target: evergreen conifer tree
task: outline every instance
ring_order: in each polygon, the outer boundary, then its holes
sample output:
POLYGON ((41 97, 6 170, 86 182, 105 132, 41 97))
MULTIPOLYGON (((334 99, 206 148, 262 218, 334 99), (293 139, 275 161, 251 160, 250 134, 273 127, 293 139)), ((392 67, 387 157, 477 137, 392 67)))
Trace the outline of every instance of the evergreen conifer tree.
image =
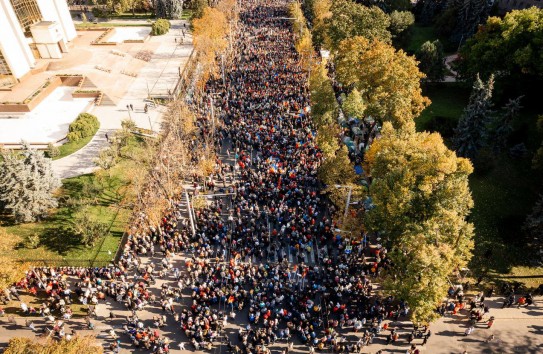
POLYGON ((57 201, 53 194, 56 189, 60 186, 60 181, 53 173, 51 163, 51 159, 45 158, 44 153, 31 148, 27 143, 23 143, 21 152, 11 152, 13 153, 2 152, 2 156, 4 161, 0 166, 0 200, 2 208, 13 214, 16 222, 31 222, 39 220, 45 217, 50 209, 57 206, 57 201))
POLYGON ((494 79, 493 74, 486 83, 482 81, 478 74, 470 96, 468 104, 459 120, 457 128, 455 129, 454 146, 459 156, 470 158, 475 158, 479 150, 484 144, 488 125, 493 114, 491 101, 494 83, 494 79))

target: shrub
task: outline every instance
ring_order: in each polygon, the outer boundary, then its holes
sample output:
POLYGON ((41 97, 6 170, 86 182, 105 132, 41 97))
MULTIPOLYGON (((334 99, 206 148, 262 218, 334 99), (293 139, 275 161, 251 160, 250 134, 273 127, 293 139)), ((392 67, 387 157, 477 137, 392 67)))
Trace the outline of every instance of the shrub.
POLYGON ((51 143, 49 143, 46 151, 49 158, 53 158, 59 156, 60 154, 60 150, 58 147, 51 143))
POLYGON ((171 25, 169 21, 165 19, 159 19, 152 24, 152 29, 151 33, 153 36, 157 36, 166 34, 169 30, 171 25))
POLYGON ((29 249, 34 249, 38 247, 40 242, 40 239, 39 235, 34 233, 35 234, 28 235, 26 239, 25 240, 25 247, 29 249))
POLYGON ((69 128, 69 132, 67 136, 69 141, 77 141, 86 137, 93 136, 99 128, 99 122, 97 118, 93 115, 88 113, 80 113, 76 120, 70 124, 69 128))

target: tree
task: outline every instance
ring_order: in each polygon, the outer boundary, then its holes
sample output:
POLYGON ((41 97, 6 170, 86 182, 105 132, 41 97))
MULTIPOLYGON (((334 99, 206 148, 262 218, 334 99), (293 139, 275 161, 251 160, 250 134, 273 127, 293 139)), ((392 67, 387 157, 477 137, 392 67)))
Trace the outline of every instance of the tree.
POLYGON ((367 106, 365 113, 381 121, 391 121, 395 127, 409 125, 414 129, 413 119, 431 102, 421 94, 420 80, 425 76, 419 71, 416 61, 401 50, 397 51, 391 46, 378 40, 371 41, 359 36, 342 41, 334 58, 336 70, 336 79, 345 87, 354 87, 361 93, 367 106))
POLYGON ((15 249, 17 242, 17 238, 13 235, 9 234, 4 228, 0 228, 0 292, 12 286, 16 282, 20 281, 25 276, 25 272, 28 268, 28 265, 18 261, 13 256, 15 253, 15 249))
POLYGON ((104 170, 110 172, 111 168, 112 168, 118 163, 119 159, 119 152, 114 146, 110 146, 100 150, 99 155, 94 161, 95 164, 104 170))
POLYGON ((8 347, 5 349, 4 354, 56 354, 60 353, 67 354, 103 354, 103 347, 97 342, 93 336, 76 336, 68 340, 64 339, 57 341, 49 338, 46 342, 40 341, 41 342, 35 341, 29 338, 14 337, 9 340, 8 347))
MULTIPOLYGON (((183 0, 155 0, 156 8, 156 17, 160 19, 179 19, 182 17, 183 5, 183 0)), ((137 2, 142 0, 133 0, 137 2)))
POLYGON ((151 31, 151 35, 156 36, 164 35, 164 34, 168 33, 169 29, 170 29, 171 25, 169 21, 161 18, 154 22, 153 22, 151 31))
POLYGON ((453 140, 454 146, 459 156, 466 157, 473 159, 476 157, 478 152, 485 142, 487 130, 487 126, 490 122, 493 114, 492 107, 493 105, 491 100, 493 91, 494 81, 493 74, 485 84, 477 74, 477 78, 473 86, 468 104, 459 120, 453 140))
POLYGON ((319 178, 324 184, 329 185, 354 183, 357 179, 354 169, 348 155, 347 146, 343 145, 342 146, 333 157, 326 159, 319 168, 318 173, 319 178))
POLYGON ((23 142, 22 147, 20 152, 13 152, 9 153, 5 151, 1 152, 2 157, 4 161, 0 165, 0 205, 4 210, 13 214, 14 218, 16 222, 32 222, 45 218, 50 210, 57 206, 57 201, 53 194, 60 185, 60 181, 54 174, 51 164, 51 159, 45 158, 44 153, 31 148, 27 143, 23 142))
POLYGON ((477 32, 478 26, 487 19, 490 9, 490 2, 478 0, 448 0, 445 8, 435 20, 436 27, 440 35, 447 37, 451 43, 460 44, 477 32))
POLYGON ((332 15, 325 19, 325 24, 327 28, 327 33, 330 40, 331 49, 336 51, 341 41, 357 36, 362 36, 370 40, 377 39, 386 43, 391 43, 391 34, 388 30, 390 23, 390 19, 382 10, 375 6, 369 7, 359 4, 357 4, 350 0, 337 0, 332 3, 331 9, 332 15))
POLYGON ((488 132, 486 139, 486 145, 491 146, 495 153, 500 153, 507 147, 507 143, 510 136, 513 131, 512 123, 519 113, 522 108, 520 103, 522 96, 515 99, 510 99, 506 105, 502 108, 502 112, 494 117, 487 128, 488 132))
POLYGON ((199 19, 203 16, 204 12, 204 11, 209 5, 209 4, 208 0, 196 0, 192 1, 193 5, 191 17, 191 22, 192 24, 194 20, 199 19))
POLYGON ((199 55, 202 72, 200 78, 200 84, 203 85, 211 77, 218 78, 218 72, 217 56, 227 48, 228 44, 226 37, 228 33, 228 26, 225 14, 214 8, 210 7, 206 7, 203 12, 202 18, 198 18, 193 21, 193 44, 199 55))
POLYGON ((331 8, 332 4, 332 0, 314 0, 311 5, 312 21, 312 33, 315 44, 319 47, 324 45, 327 48, 329 48, 330 40, 328 36, 327 29, 327 25, 326 20, 332 16, 331 8))
POLYGON ((443 81, 446 73, 445 60, 443 48, 439 40, 432 41, 434 42, 427 41, 423 43, 418 51, 417 50, 416 56, 419 61, 419 68, 426 76, 425 81, 432 82, 438 82, 443 81))
POLYGON ((474 36, 467 41, 460 51, 460 58, 459 71, 465 78, 472 78, 478 73, 485 77, 496 71, 503 77, 524 78, 529 76, 543 78, 543 44, 543 9, 532 7, 527 9, 508 12, 503 19, 496 17, 490 17, 474 36))
POLYGON ((88 207, 83 207, 76 215, 73 222, 71 226, 75 234, 79 236, 81 241, 85 246, 89 247, 93 247, 99 239, 105 235, 108 230, 108 225, 104 223, 97 220, 91 215, 88 207))
POLYGON ((435 307, 446 293, 448 276, 458 267, 465 265, 470 259, 473 246, 473 226, 465 220, 473 206, 468 184, 468 176, 473 170, 469 160, 458 157, 446 147, 438 133, 418 133, 404 127, 395 131, 389 121, 383 124, 382 137, 374 142, 365 156, 366 168, 373 180, 369 190, 375 207, 366 213, 366 225, 370 231, 379 233, 390 251, 389 256, 394 265, 386 275, 385 290, 408 302, 413 313, 412 319, 418 324, 434 319, 435 307))
POLYGON ((332 85, 331 81, 327 75, 327 71, 323 63, 321 63, 312 70, 312 74, 309 82, 311 109, 311 115, 312 119, 318 127, 334 123, 336 123, 336 114, 338 107, 338 105, 332 85))
POLYGON ((337 152, 340 147, 339 142, 339 138, 340 130, 339 125, 335 122, 329 124, 318 127, 317 136, 317 143, 325 158, 325 159, 334 158, 337 152))
POLYGON ((414 24, 415 20, 414 16, 411 12, 407 11, 398 11, 394 10, 390 15, 390 25, 389 29, 391 33, 394 43, 399 44, 403 42, 406 38, 410 28, 414 24))
POLYGON ((366 104, 365 106, 364 100, 361 93, 355 88, 348 94, 342 105, 343 112, 349 117, 355 117, 360 119, 364 117, 364 113, 366 109, 366 104))
POLYGON ((445 9, 448 0, 417 0, 415 8, 415 13, 417 21, 426 26, 432 24, 437 15, 441 13, 445 9))

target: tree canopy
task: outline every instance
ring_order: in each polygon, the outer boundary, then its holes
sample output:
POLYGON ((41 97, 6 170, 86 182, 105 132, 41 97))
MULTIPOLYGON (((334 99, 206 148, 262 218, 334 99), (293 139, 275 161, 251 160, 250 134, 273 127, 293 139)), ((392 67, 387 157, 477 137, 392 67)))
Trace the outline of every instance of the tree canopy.
POLYGON ((419 68, 426 76, 425 81, 436 82, 443 81, 446 73, 444 53, 443 47, 438 39, 432 42, 428 41, 424 42, 416 54, 417 59, 420 61, 419 68))
POLYGON ((504 18, 490 17, 474 36, 467 41, 460 51, 460 60, 459 70, 461 74, 467 78, 473 78, 478 72, 485 78, 493 72, 497 72, 499 76, 510 76, 529 75, 543 78, 543 9, 532 7, 524 10, 515 10, 507 13, 504 18))
POLYGON ((436 133, 418 133, 401 128, 396 130, 387 122, 383 125, 382 137, 374 142, 365 156, 368 171, 373 179, 370 190, 375 208, 367 213, 366 226, 372 231, 380 233, 385 241, 385 245, 391 249, 390 256, 394 265, 392 271, 388 274, 385 288, 400 298, 406 300, 413 311, 413 320, 418 323, 432 320, 435 316, 435 307, 441 300, 447 289, 447 277, 458 267, 465 265, 470 258, 473 245, 473 226, 465 220, 474 204, 468 186, 468 177, 473 169, 469 160, 457 157, 454 152, 446 147, 440 135, 436 133))
POLYGON ((27 144, 23 142, 22 149, 18 152, 12 152, 2 151, 1 154, 4 161, 0 165, 0 206, 13 215, 16 222, 30 222, 39 220, 47 216, 49 210, 57 206, 57 201, 53 194, 60 185, 60 181, 54 174, 51 165, 51 159, 46 158, 43 152, 33 149, 27 144))
POLYGON ((375 6, 368 7, 354 2, 350 0, 335 0, 330 9, 332 14, 324 20, 328 29, 327 31, 330 41, 331 49, 337 49, 342 40, 358 36, 362 36, 371 39, 377 39, 386 43, 391 43, 391 34, 388 30, 390 23, 390 18, 382 10, 375 6))
POLYGON ((494 82, 493 75, 485 84, 478 75, 470 96, 469 102, 459 120, 455 133, 453 141, 455 149, 460 156, 466 157, 474 159, 479 151, 486 143, 487 126, 491 123, 493 114, 492 105, 493 107, 492 98, 494 82))
POLYGON ((383 121, 390 121, 396 128, 407 125, 414 127, 413 119, 420 114, 425 107, 430 103, 429 99, 423 96, 420 85, 420 81, 425 75, 419 71, 416 60, 401 50, 397 51, 390 45, 377 40, 369 40, 360 36, 342 41, 334 58, 337 80, 345 86, 356 88, 362 95, 367 106, 365 114, 383 121))

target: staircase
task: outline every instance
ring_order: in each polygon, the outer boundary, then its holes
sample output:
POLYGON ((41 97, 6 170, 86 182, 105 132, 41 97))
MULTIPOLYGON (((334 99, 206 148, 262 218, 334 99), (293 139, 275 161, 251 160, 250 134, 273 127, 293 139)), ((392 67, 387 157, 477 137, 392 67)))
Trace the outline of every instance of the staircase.
POLYGON ((115 102, 104 92, 97 87, 88 77, 84 77, 81 82, 79 86, 79 90, 88 91, 97 91, 101 92, 101 94, 97 103, 97 105, 104 106, 116 106, 115 102))

